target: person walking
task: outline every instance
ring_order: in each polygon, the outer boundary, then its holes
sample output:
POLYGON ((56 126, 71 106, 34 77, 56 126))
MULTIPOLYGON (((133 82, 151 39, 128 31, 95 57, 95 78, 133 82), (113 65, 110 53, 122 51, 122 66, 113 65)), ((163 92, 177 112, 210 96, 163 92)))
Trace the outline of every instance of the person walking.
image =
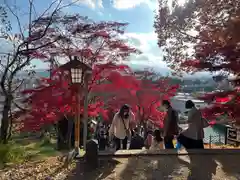
POLYGON ((129 106, 125 104, 120 108, 119 112, 116 113, 113 119, 111 126, 109 130, 109 135, 110 137, 114 136, 113 139, 115 143, 116 149, 117 150, 119 150, 121 148, 121 144, 122 142, 123 149, 127 149, 127 145, 128 139, 131 135, 130 124, 134 119, 134 115, 129 106))
POLYGON ((179 134, 178 141, 187 149, 203 149, 204 147, 203 141, 204 137, 204 131, 203 129, 208 126, 208 124, 206 120, 202 118, 202 115, 200 110, 196 108, 194 103, 190 100, 187 100, 185 104, 185 108, 190 110, 188 113, 188 120, 187 118, 188 128, 179 134))
POLYGON ((164 123, 163 132, 164 141, 165 149, 174 149, 173 141, 174 137, 174 136, 178 135, 179 131, 178 122, 178 116, 177 112, 173 109, 169 101, 167 100, 163 100, 162 102, 162 106, 164 107, 166 111, 166 115, 164 119, 164 123))

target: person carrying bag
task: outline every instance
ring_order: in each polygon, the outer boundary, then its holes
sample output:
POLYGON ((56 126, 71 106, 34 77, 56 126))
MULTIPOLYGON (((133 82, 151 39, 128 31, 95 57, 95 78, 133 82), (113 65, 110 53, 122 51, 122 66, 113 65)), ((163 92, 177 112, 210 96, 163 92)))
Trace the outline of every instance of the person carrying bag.
MULTIPOLYGON (((122 117, 121 120, 122 118, 122 123, 123 123, 126 134, 126 135, 129 140, 131 136, 131 132, 130 128, 128 128, 126 126, 125 121, 122 117)), ((129 124, 128 126, 129 127, 129 124)))
POLYGON ((188 128, 180 133, 180 134, 177 139, 186 149, 204 149, 203 138, 204 140, 204 131, 203 129, 209 126, 209 123, 205 120, 207 119, 202 118, 202 115, 200 110, 196 108, 194 103, 190 100, 188 100, 185 105, 186 109, 190 109, 190 111, 188 113, 188 121, 187 119, 188 124, 188 128))
POLYGON ((117 150, 119 150, 121 147, 121 143, 123 147, 123 149, 127 149, 127 145, 128 139, 129 138, 131 137, 130 124, 134 119, 134 115, 130 109, 131 108, 127 105, 123 105, 119 111, 119 112, 116 113, 113 119, 111 126, 109 130, 109 136, 112 137, 113 135, 113 139, 115 143, 116 149, 117 150))

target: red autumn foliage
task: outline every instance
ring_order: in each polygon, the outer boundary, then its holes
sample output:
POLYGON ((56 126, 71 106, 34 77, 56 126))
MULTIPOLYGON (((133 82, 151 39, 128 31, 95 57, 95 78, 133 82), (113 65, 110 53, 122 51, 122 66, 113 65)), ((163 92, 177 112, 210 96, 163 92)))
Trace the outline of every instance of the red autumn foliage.
MULTIPOLYGON (((93 89, 93 92, 102 92, 107 93, 102 99, 110 110, 115 112, 124 104, 129 104, 134 113, 136 117, 136 123, 146 123, 146 121, 152 121, 156 124, 162 127, 163 118, 165 114, 158 109, 160 108, 162 99, 168 99, 175 95, 175 94, 179 86, 173 86, 169 85, 168 80, 159 78, 154 80, 150 79, 142 79, 137 76, 126 66, 123 68, 119 68, 118 70, 114 70, 114 69, 110 72, 108 72, 108 77, 105 77, 106 83, 93 89)), ((149 74, 153 72, 143 72, 149 74)))
MULTIPOLYGON (((42 53, 38 52, 37 57, 42 57, 45 61, 47 55, 50 58, 46 62, 54 63, 59 57, 71 60, 73 56, 77 56, 80 61, 92 67, 92 76, 89 82, 88 91, 91 97, 89 101, 88 110, 88 116, 94 117, 100 114, 106 119, 110 111, 115 111, 122 105, 126 103, 131 105, 133 110, 141 122, 149 120, 155 121, 157 124, 161 124, 164 113, 158 110, 162 99, 167 99, 174 95, 178 86, 170 86, 166 79, 139 79, 131 70, 127 65, 117 65, 114 63, 125 59, 132 53, 138 53, 137 50, 126 45, 124 41, 119 38, 118 34, 122 33, 126 24, 114 22, 104 22, 96 23, 77 15, 73 16, 64 16, 64 18, 59 17, 59 21, 55 25, 62 28, 51 28, 47 33, 46 38, 53 36, 59 36, 58 41, 50 46, 46 49, 42 48, 42 53), (60 33, 64 31, 64 38, 60 33)), ((27 90, 23 92, 27 97, 25 101, 29 109, 25 112, 24 129, 37 130, 47 124, 51 124, 56 122, 64 116, 71 117, 75 115, 78 107, 76 92, 76 86, 71 85, 69 74, 59 69, 55 64, 53 69, 51 69, 51 78, 42 78, 38 87, 33 89, 27 90)), ((79 112, 83 114, 83 96, 81 96, 79 112)), ((83 94, 83 89, 80 88, 81 94, 83 94)), ((44 38, 42 41, 37 43, 44 43, 44 38)))
MULTIPOLYGON (((23 112, 27 118, 24 121, 25 128, 30 129, 38 129, 43 125, 55 122, 64 116, 73 116, 76 112, 77 105, 75 93, 77 87, 70 84, 70 76, 58 68, 57 61, 60 58, 68 61, 73 59, 73 56, 77 56, 80 61, 93 68, 92 71, 92 78, 89 83, 89 93, 95 85, 100 85, 102 80, 100 75, 104 69, 109 69, 108 70, 121 68, 122 66, 116 66, 112 63, 122 60, 127 60, 126 58, 132 53, 140 53, 137 50, 125 44, 123 40, 119 38, 119 34, 123 34, 126 23, 110 22, 94 22, 84 17, 78 15, 60 16, 57 15, 53 18, 59 20, 54 23, 55 27, 48 29, 41 41, 33 41, 37 44, 43 44, 53 37, 57 37, 58 41, 57 41, 46 48, 42 47, 41 52, 34 52, 32 55, 49 63, 51 63, 50 78, 42 78, 38 87, 33 89, 26 90, 22 93, 28 97, 25 101, 29 109, 23 112)), ((100 112, 105 117, 106 111, 102 108, 103 104, 96 95, 89 100, 88 113, 90 117, 98 116, 100 112)), ((82 114, 83 101, 84 97, 81 97, 81 104, 80 111, 82 114)), ((32 38, 39 35, 38 33, 34 33, 32 38)), ((79 88, 82 93, 84 88, 79 88)), ((41 21, 45 22, 43 17, 41 21)))
POLYGON ((172 3, 172 10, 166 5, 165 1, 160 1, 160 7, 159 14, 156 19, 155 25, 156 31, 158 34, 159 45, 165 51, 164 58, 174 69, 188 71, 203 71, 216 72, 221 71, 228 75, 231 74, 237 76, 232 82, 234 86, 231 90, 226 90, 223 92, 219 92, 208 94, 200 98, 211 103, 209 107, 204 110, 205 116, 214 120, 221 115, 227 115, 230 120, 234 120, 238 123, 240 123, 240 117, 239 76, 240 72, 239 53, 240 55, 239 46, 240 38, 239 34, 240 20, 239 4, 236 4, 234 0, 224 1, 215 1, 208 0, 204 1, 192 1, 186 2, 185 6, 180 6, 176 3, 172 3))
MULTIPOLYGON (((127 65, 116 65, 111 63, 107 64, 103 64, 95 65, 93 71, 92 81, 89 82, 89 91, 94 98, 94 100, 89 102, 88 113, 89 117, 96 117, 101 114, 105 120, 109 120, 108 117, 109 113, 115 112, 124 104, 129 104, 136 116, 136 119, 141 122, 145 122, 149 120, 162 127, 162 121, 165 114, 158 109, 163 99, 167 99, 173 96, 179 86, 170 86, 166 79, 159 79, 154 81, 146 79, 138 79, 127 65)), ((69 75, 58 71, 57 75, 59 78, 48 79, 43 77, 41 85, 37 88, 32 90, 28 90, 23 92, 29 96, 26 101, 26 103, 30 104, 31 109, 27 113, 27 117, 24 121, 25 129, 36 130, 47 124, 55 123, 64 116, 71 117, 75 115, 78 106, 76 100, 75 87, 69 83, 69 75)), ((80 113, 83 114, 83 99, 81 99, 80 113)))
MULTIPOLYGON (((33 41, 37 44, 42 44, 49 41, 53 37, 58 37, 58 39, 55 43, 50 46, 41 49, 41 53, 42 53, 49 58, 51 57, 55 57, 63 59, 70 59, 74 56, 78 56, 82 62, 92 67, 95 63, 100 63, 117 62, 121 60, 126 60, 130 53, 139 53, 139 51, 127 45, 125 41, 118 36, 124 32, 124 30, 128 24, 127 23, 109 22, 95 22, 85 17, 75 14, 73 15, 57 16, 53 18, 59 20, 53 25, 56 26, 48 30, 44 38, 41 39, 41 41, 33 41)), ((38 57, 40 57, 40 52, 38 52, 38 57)))
MULTIPOLYGON (((25 102, 31 106, 28 112, 26 112, 28 116, 24 121, 25 128, 33 130, 36 130, 40 128, 44 125, 55 123, 59 120, 64 116, 73 117, 77 110, 78 104, 76 94, 75 87, 71 85, 67 79, 70 79, 66 76, 68 75, 64 75, 59 72, 61 78, 51 79, 42 79, 42 84, 37 88, 32 90, 28 90, 23 92, 24 94, 28 94, 28 97, 25 102)), ((89 103, 89 116, 97 116, 100 111, 102 111, 98 109, 104 104, 100 101, 95 101, 97 102, 89 103)), ((83 109, 83 99, 81 99, 81 105, 79 110, 82 115, 83 109)))

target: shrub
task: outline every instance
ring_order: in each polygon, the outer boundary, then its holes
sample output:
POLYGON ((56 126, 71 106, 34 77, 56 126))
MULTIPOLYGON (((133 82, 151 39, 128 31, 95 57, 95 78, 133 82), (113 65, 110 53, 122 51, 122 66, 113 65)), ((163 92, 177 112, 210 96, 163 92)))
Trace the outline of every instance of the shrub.
POLYGON ((41 139, 41 140, 39 144, 39 146, 51 146, 52 145, 50 136, 46 135, 41 139))
POLYGON ((13 143, 9 143, 11 144, 0 144, 0 163, 4 164, 9 163, 16 163, 24 161, 27 157, 27 153, 26 155, 25 150, 24 148, 20 146, 17 146, 13 143))

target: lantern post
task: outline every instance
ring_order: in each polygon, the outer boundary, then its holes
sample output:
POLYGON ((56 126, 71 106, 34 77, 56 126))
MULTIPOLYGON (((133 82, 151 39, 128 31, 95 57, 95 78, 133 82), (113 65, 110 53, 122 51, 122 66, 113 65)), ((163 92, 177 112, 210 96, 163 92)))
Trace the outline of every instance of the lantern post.
POLYGON ((81 90, 83 86, 84 88, 84 83, 89 83, 84 79, 86 79, 85 76, 92 72, 92 68, 87 65, 79 61, 77 57, 75 55, 74 59, 65 64, 59 67, 70 74, 71 80, 72 85, 76 87, 75 95, 76 97, 76 109, 75 120, 74 133, 75 131, 74 137, 75 143, 74 141, 74 146, 77 154, 79 154, 80 146, 80 126, 81 118, 80 120, 81 111, 80 113, 81 105, 81 90))

